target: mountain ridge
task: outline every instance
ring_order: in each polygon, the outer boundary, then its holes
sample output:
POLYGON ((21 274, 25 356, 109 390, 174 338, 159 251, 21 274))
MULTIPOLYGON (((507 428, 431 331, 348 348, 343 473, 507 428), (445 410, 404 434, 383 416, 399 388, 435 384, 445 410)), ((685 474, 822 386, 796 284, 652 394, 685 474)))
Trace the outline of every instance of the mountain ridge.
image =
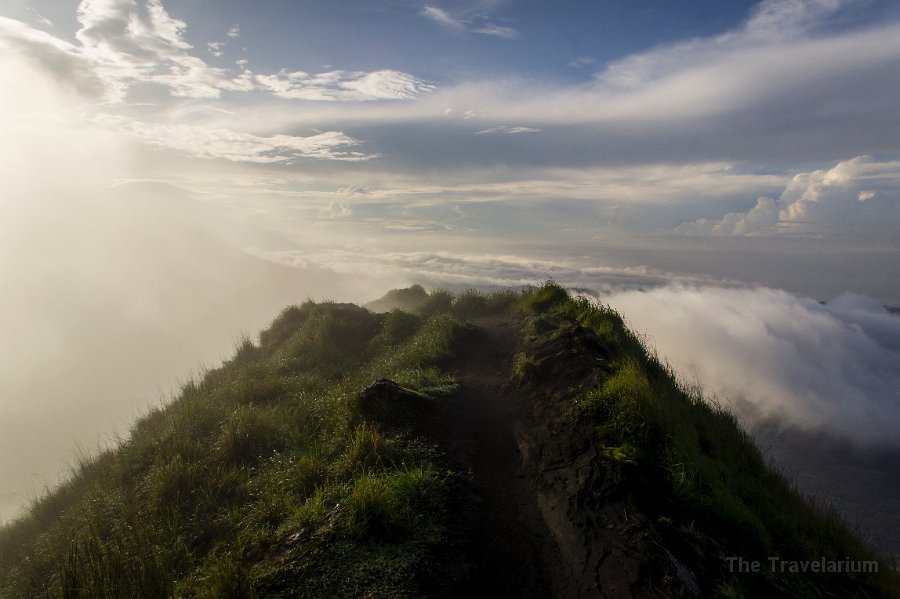
POLYGON ((393 297, 416 296, 415 304, 378 314, 350 304, 308 302, 285 309, 255 343, 246 339, 229 362, 185 386, 177 400, 139 421, 123 445, 82 464, 71 480, 33 505, 30 516, 0 529, 0 597, 311 597, 328 596, 717 597, 897 597, 897 581, 885 565, 876 573, 813 574, 769 571, 770 556, 789 562, 879 562, 831 511, 808 503, 774 472, 727 412, 707 403, 697 391, 682 389, 614 312, 550 283, 520 292, 395 293, 393 297), (733 570, 737 560, 763 565, 759 572, 733 570))

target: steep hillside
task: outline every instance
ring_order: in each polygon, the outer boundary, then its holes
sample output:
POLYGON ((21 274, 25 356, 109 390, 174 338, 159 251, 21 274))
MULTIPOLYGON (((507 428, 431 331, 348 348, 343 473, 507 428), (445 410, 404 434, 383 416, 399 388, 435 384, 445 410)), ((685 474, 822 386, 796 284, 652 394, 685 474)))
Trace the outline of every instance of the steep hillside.
POLYGON ((570 296, 553 284, 516 293, 395 292, 379 306, 406 299, 414 313, 395 310, 378 314, 352 305, 310 302, 286 309, 254 343, 245 342, 229 362, 184 387, 172 404, 141 419, 122 446, 82 464, 67 483, 37 502, 28 517, 0 529, 0 597, 337 597, 348 596, 693 597, 897 597, 897 581, 829 511, 809 504, 772 470, 730 415, 705 403, 697 391, 682 389, 610 310, 570 296), (839 564, 841 573, 792 572, 839 564), (879 566, 879 573, 856 573, 860 561, 879 566))

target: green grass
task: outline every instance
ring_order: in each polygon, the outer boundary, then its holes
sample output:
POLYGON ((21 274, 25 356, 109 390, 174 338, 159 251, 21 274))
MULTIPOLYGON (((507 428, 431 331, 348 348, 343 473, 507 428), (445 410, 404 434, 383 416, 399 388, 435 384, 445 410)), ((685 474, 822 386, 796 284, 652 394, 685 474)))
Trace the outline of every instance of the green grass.
MULTIPOLYGON (((425 292, 420 288, 392 298, 415 303, 414 312, 394 310, 379 315, 345 304, 307 302, 285 309, 255 343, 242 339, 232 359, 183 386, 177 399, 140 419, 120 446, 79 462, 66 482, 35 501, 28 515, 0 528, 0 598, 71 598, 408 596, 420 592, 425 581, 442 576, 435 561, 452 536, 448 502, 457 476, 438 467, 435 448, 403 428, 457 389, 453 377, 444 371, 465 320, 511 316, 526 323, 522 334, 534 340, 548 339, 579 326, 594 332, 610 349, 611 357, 595 365, 602 375, 586 381, 561 381, 570 390, 574 421, 590 424, 602 456, 638 473, 647 486, 644 509, 666 523, 667 542, 722 596, 818 596, 804 579, 736 579, 723 571, 723 554, 762 559, 771 554, 794 559, 872 557, 834 513, 801 497, 764 459, 729 413, 705 400, 697 389, 683 388, 612 309, 570 295, 558 285, 551 283, 517 292, 425 292), (404 388, 405 398, 391 413, 365 414, 360 405, 360 391, 379 378, 390 378, 404 388)), ((515 356, 510 376, 524 384, 542 384, 539 365, 527 348, 515 356)), ((896 593, 896 584, 883 575, 865 589, 888 596, 896 593)), ((834 585, 836 596, 855 596, 849 577, 834 585)))
POLYGON ((0 597, 251 597, 274 576, 287 580, 299 576, 314 589, 317 574, 352 578, 349 568, 367 569, 368 552, 381 568, 392 568, 392 559, 408 570, 425 557, 423 547, 441 535, 443 473, 430 466, 431 448, 359 418, 354 406, 359 391, 377 378, 391 378, 428 396, 439 397, 454 389, 455 382, 435 366, 446 357, 460 323, 450 315, 416 316, 398 311, 378 316, 353 306, 309 302, 286 309, 260 337, 260 343, 241 342, 231 360, 186 385, 172 404, 147 414, 117 448, 82 462, 68 481, 33 504, 29 515, 0 529, 0 597), (271 562, 265 555, 278 550, 291 535, 306 529, 321 549, 309 555, 289 551, 287 561, 271 562), (357 556, 347 563, 336 561, 326 539, 339 539, 341 550, 357 556), (392 549, 367 550, 371 543, 391 545, 392 549))
POLYGON ((880 575, 865 579, 848 576, 819 586, 808 578, 763 574, 764 580, 732 580, 723 569, 722 555, 738 555, 765 563, 770 555, 794 560, 843 559, 849 555, 861 560, 877 560, 833 509, 803 497, 781 474, 768 465, 748 434, 738 424, 733 414, 717 403, 705 399, 699 389, 678 384, 675 374, 646 349, 645 343, 626 327, 622 317, 611 309, 582 298, 571 298, 552 283, 522 293, 522 307, 530 317, 526 331, 535 338, 548 338, 568 326, 584 326, 607 342, 614 356, 599 385, 574 391, 572 400, 577 416, 592 423, 601 452, 609 459, 638 467, 650 485, 645 509, 676 523, 672 542, 693 554, 703 579, 722 581, 721 589, 736 589, 738 596, 771 593, 815 597, 831 584, 834 596, 857 596, 859 586, 891 596, 898 595, 897 578, 890 575, 885 561, 880 575))

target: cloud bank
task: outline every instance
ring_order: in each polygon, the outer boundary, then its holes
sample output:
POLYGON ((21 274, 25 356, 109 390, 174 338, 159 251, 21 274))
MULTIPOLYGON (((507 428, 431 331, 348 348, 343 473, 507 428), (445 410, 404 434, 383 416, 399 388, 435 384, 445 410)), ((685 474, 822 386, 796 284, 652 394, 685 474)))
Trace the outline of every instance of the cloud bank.
POLYGON ((699 381, 706 392, 734 407, 750 428, 768 419, 809 431, 822 431, 845 437, 856 443, 900 446, 900 319, 871 298, 847 293, 825 304, 770 288, 736 289, 672 285, 645 292, 630 291, 603 296, 602 300, 622 313, 637 331, 646 334, 659 353, 688 382, 699 381))

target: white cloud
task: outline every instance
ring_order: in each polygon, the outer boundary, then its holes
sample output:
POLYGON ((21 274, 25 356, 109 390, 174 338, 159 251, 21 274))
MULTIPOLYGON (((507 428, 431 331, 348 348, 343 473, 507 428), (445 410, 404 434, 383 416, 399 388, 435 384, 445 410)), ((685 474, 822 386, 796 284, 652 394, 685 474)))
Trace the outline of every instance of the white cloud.
POLYGON ((332 219, 346 217, 353 215, 353 211, 345 199, 335 199, 330 201, 328 207, 321 211, 321 215, 332 219))
POLYGON ((831 432, 861 443, 900 445, 900 317, 892 315, 873 299, 855 295, 843 295, 825 306, 814 300, 767 288, 731 289, 675 285, 644 292, 631 291, 604 296, 602 300, 621 312, 639 333, 646 333, 658 351, 689 383, 698 379, 706 392, 733 406, 750 427, 769 419, 806 430, 831 432))
MULTIPOLYGON (((434 90, 433 86, 408 74, 396 71, 354 72, 334 71, 315 75, 281 72, 274 75, 260 75, 255 78, 245 69, 236 75, 231 70, 213 67, 192 53, 194 47, 185 40, 186 23, 170 16, 160 0, 147 0, 142 5, 134 0, 82 0, 77 9, 77 18, 80 28, 75 35, 80 45, 73 45, 14 20, 0 17, 0 47, 6 46, 30 56, 59 77, 65 77, 94 96, 103 94, 112 102, 126 102, 130 90, 147 83, 163 86, 174 96, 192 98, 219 98, 224 91, 242 92, 271 91, 282 97, 296 99, 364 101, 382 99, 411 99, 434 90)), ((205 49, 216 58, 223 55, 224 42, 210 42, 205 49)), ((234 25, 226 34, 230 39, 239 36, 239 28, 234 25)))
POLYGON ((430 92, 434 89, 432 85, 405 73, 391 70, 383 70, 369 73, 361 72, 333 71, 324 73, 314 74, 303 72, 283 72, 273 75, 260 75, 255 78, 259 85, 281 98, 320 101, 361 101, 384 100, 408 100, 430 92))
POLYGON ((306 137, 283 135, 263 137, 221 128, 217 129, 185 125, 167 125, 146 123, 123 117, 104 115, 97 118, 100 125, 129 134, 157 146, 177 150, 199 158, 216 158, 237 162, 260 163, 289 163, 299 158, 307 158, 352 161, 368 160, 377 156, 350 150, 357 145, 358 141, 340 132, 332 131, 306 137))
POLYGON ((420 13, 425 17, 451 30, 458 31, 471 31, 480 34, 508 39, 512 39, 518 36, 518 31, 511 27, 498 25, 481 16, 472 16, 461 18, 456 17, 441 8, 431 5, 426 5, 420 13))
POLYGON ((501 26, 491 23, 486 25, 478 27, 473 30, 477 33, 507 39, 512 39, 518 36, 518 31, 513 28, 505 26, 501 26))
POLYGON ((29 60, 38 65, 40 70, 86 98, 99 98, 104 92, 105 84, 97 74, 92 63, 79 54, 75 46, 42 31, 37 30, 16 20, 0 17, 0 52, 21 60, 29 60))
POLYGON ((756 206, 746 213, 728 213, 720 220, 700 219, 691 223, 680 225, 676 230, 681 233, 694 234, 739 235, 750 235, 764 233, 773 231, 778 221, 778 209, 775 201, 766 197, 759 197, 756 206))
POLYGON ((335 192, 339 195, 346 196, 364 196, 373 193, 369 187, 353 185, 350 185, 345 187, 340 188, 335 192))
POLYGON ((234 39, 240 36, 240 30, 239 26, 235 25, 228 29, 226 33, 227 37, 234 39))
POLYGON ((107 81, 111 100, 124 100, 129 89, 139 83, 155 83, 168 87, 175 96, 198 98, 217 98, 223 90, 246 90, 245 84, 233 80, 227 70, 211 67, 202 60, 190 54, 192 46, 183 38, 187 25, 182 21, 171 17, 159 0, 146 0, 143 12, 134 0, 84 0, 78 5, 77 18, 81 27, 75 36, 81 44, 77 52, 92 61, 98 74, 107 81))
POLYGON ((495 127, 478 131, 476 134, 492 134, 496 133, 505 134, 511 134, 534 133, 542 131, 541 129, 521 126, 514 127, 508 126, 498 126, 495 127))
MULTIPOLYGON (((675 279, 672 275, 645 267, 617 267, 598 265, 596 260, 569 258, 557 260, 499 253, 401 252, 393 251, 362 252, 358 250, 344 249, 316 250, 309 249, 301 251, 257 252, 267 259, 292 266, 324 268, 343 274, 377 276, 396 278, 401 277, 407 281, 424 283, 438 287, 453 286, 473 286, 480 287, 536 285, 550 278, 576 288, 601 289, 605 291, 626 288, 630 289, 663 285, 675 279)), ((386 219, 380 226, 387 229, 417 231, 435 231, 437 224, 419 220, 401 221, 386 219)), ((700 283, 709 282, 706 278, 678 277, 678 280, 700 283)))
POLYGON ((802 140, 813 137, 802 133, 814 127, 819 141, 833 131, 835 140, 848 143, 846 131, 879 131, 877 123, 893 123, 898 98, 893 76, 900 67, 900 24, 891 22, 833 31, 821 26, 833 12, 830 3, 783 1, 766 3, 744 25, 720 35, 660 46, 604 65, 591 83, 563 86, 541 85, 513 78, 466 82, 436 93, 434 110, 450 107, 457 111, 539 123, 564 125, 589 123, 615 127, 617 132, 637 130, 638 134, 653 126, 658 137, 669 133, 683 140, 684 134, 697 135, 701 124, 707 141, 743 133, 732 145, 738 151, 745 143, 743 137, 771 146, 771 137, 776 134, 802 140))
POLYGON ((837 164, 832 168, 797 174, 790 181, 777 201, 761 197, 754 208, 745 213, 730 213, 720 220, 701 219, 678 227, 681 232, 729 235, 770 234, 781 232, 819 232, 836 228, 849 229, 858 228, 862 225, 889 227, 900 225, 900 162, 894 161, 879 162, 868 156, 860 156, 837 164))
POLYGON ((793 36, 800 32, 815 28, 823 22, 825 18, 830 16, 842 9, 859 3, 858 0, 764 0, 754 8, 752 16, 745 26, 745 30, 749 35, 767 38, 793 36))
POLYGON ((589 56, 582 56, 576 58, 571 61, 568 66, 571 68, 580 68, 590 66, 596 63, 595 59, 589 56))
POLYGON ((40 13, 38 10, 33 7, 29 7, 28 10, 33 14, 36 21, 45 26, 52 28, 56 25, 49 19, 40 13))
POLYGON ((448 13, 442 9, 435 6, 427 5, 422 9, 422 14, 426 17, 448 28, 456 30, 461 30, 465 28, 464 24, 459 20, 453 17, 448 13))

